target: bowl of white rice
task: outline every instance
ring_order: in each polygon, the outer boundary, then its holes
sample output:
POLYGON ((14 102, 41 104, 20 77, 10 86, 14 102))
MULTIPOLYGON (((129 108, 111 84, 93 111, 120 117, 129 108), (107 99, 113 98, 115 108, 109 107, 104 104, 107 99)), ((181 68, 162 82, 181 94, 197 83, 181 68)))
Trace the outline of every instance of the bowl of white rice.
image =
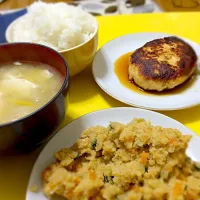
POLYGON ((30 5, 27 9, 28 13, 20 17, 11 23, 8 27, 6 31, 6 39, 8 43, 17 42, 26 42, 43 44, 56 50, 65 58, 68 63, 70 71, 70 75, 72 76, 80 72, 84 69, 91 63, 93 59, 97 49, 98 39, 98 24, 95 18, 91 15, 78 7, 72 6, 62 2, 58 3, 47 3, 38 1, 30 5))

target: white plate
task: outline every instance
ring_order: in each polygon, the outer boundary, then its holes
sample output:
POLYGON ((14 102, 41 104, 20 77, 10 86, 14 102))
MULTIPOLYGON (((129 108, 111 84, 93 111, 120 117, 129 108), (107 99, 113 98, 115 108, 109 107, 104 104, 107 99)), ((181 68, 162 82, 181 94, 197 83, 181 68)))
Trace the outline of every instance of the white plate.
POLYGON ((47 144, 40 154, 33 167, 30 178, 27 190, 26 196, 26 200, 47 200, 48 198, 44 196, 41 190, 42 185, 41 176, 42 171, 50 164, 55 161, 53 156, 55 152, 63 148, 72 146, 80 136, 83 131, 84 130, 89 127, 97 125, 107 126, 110 121, 115 121, 125 123, 130 122, 134 118, 143 118, 151 121, 155 125, 160 125, 164 127, 175 128, 179 130, 183 133, 192 135, 193 137, 189 144, 187 151, 187 153, 192 159, 196 161, 200 161, 200 155, 198 149, 200 145, 200 139, 197 135, 180 123, 164 115, 152 111, 135 108, 130 108, 123 107, 125 108, 114 108, 97 111, 83 116, 73 121, 57 133, 47 144), (39 192, 35 193, 30 191, 30 187, 34 185, 39 188, 39 192))
MULTIPOLYGON (((140 93, 136 93, 122 85, 119 80, 114 71, 114 62, 122 55, 129 52, 133 51, 138 48, 144 45, 145 43, 154 39, 170 36, 169 34, 159 33, 136 33, 122 36, 111 41, 104 45, 97 53, 94 59, 93 64, 93 75, 95 80, 100 87, 108 94, 114 98, 124 103, 128 104, 132 106, 140 107, 153 110, 175 110, 182 109, 194 106, 200 103, 200 75, 196 76, 198 77, 194 84, 189 88, 182 93, 166 95, 147 95, 140 93)), ((200 46, 192 41, 182 38, 190 44, 194 49, 199 56, 200 54, 200 46)))

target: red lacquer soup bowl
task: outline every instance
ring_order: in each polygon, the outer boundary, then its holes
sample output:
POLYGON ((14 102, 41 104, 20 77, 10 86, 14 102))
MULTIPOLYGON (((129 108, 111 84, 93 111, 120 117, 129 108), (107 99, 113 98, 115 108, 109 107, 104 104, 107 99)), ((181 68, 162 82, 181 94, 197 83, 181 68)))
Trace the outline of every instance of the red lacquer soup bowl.
POLYGON ((29 43, 11 43, 9 44, 4 44, 0 45, 0 68, 5 63, 16 62, 14 61, 29 62, 35 62, 43 64, 47 64, 59 72, 63 77, 63 83, 58 91, 52 99, 44 105, 37 110, 22 118, 4 124, 0 124, 0 152, 22 152, 27 151, 48 140, 56 131, 59 126, 65 115, 65 111, 67 100, 63 99, 67 97, 69 84, 69 71, 68 66, 66 62, 60 54, 56 51, 50 48, 41 45, 29 43))

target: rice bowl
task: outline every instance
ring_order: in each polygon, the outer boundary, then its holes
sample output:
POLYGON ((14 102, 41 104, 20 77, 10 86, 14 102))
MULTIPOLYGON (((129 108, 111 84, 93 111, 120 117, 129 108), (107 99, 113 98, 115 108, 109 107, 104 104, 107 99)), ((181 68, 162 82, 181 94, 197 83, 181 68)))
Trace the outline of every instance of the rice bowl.
POLYGON ((96 20, 93 16, 77 7, 67 5, 66 3, 55 3, 49 4, 42 2, 36 2, 29 7, 29 11, 31 7, 37 15, 35 20, 38 24, 35 21, 35 28, 31 27, 34 20, 34 18, 30 17, 26 20, 28 14, 23 15, 11 23, 8 27, 6 31, 6 39, 8 43, 16 42, 13 38, 15 27, 19 25, 23 30, 19 30, 20 34, 17 34, 18 40, 28 42, 35 43, 39 43, 49 47, 53 48, 59 52, 64 58, 67 62, 69 67, 71 77, 79 73, 92 63, 98 44, 98 24, 96 20), (51 36, 50 31, 54 30, 54 26, 49 23, 49 19, 58 27, 63 27, 63 23, 69 27, 64 29, 61 32, 57 31, 58 32, 53 31, 51 36), (33 29, 38 34, 31 36, 30 30, 33 29), (71 18, 68 18, 68 20, 62 20, 68 15, 69 17, 71 12, 71 18), (43 31, 44 35, 40 39, 38 33, 41 33, 43 31), (41 19, 46 20, 47 24, 43 23, 41 24, 41 19), (44 15, 44 11, 42 11, 42 7, 50 12, 45 11, 45 18, 44 15), (44 27, 38 29, 39 25, 45 25, 44 27), (77 26, 78 22, 83 25, 81 27, 77 26), (20 35, 22 31, 22 35, 28 35, 25 40, 24 36, 20 35), (26 25, 25 27, 18 24, 22 24, 25 23, 26 25), (68 32, 70 26, 72 26, 71 31, 68 32), (76 40, 76 38, 82 38, 82 40, 76 40), (66 13, 65 8, 70 12, 66 13), (24 21, 24 18, 27 23, 20 21, 24 21), (47 14, 49 13, 53 13, 53 15, 47 14), (90 31, 82 31, 84 30, 92 30, 90 31), (60 7, 63 12, 60 12, 60 7), (70 22, 67 25, 66 21, 70 22), (71 41, 76 41, 72 44, 71 41), (59 42, 60 47, 57 46, 59 42), (55 13, 56 10, 59 13, 55 13), (76 16, 73 14, 76 13, 76 16), (37 9, 35 8, 40 7, 37 9))
POLYGON ((8 42, 29 42, 42 44, 50 47, 56 50, 60 51, 72 48, 86 42, 91 39, 94 35, 97 29, 97 22, 93 16, 77 7, 69 5, 65 3, 45 3, 40 1, 34 3, 28 7, 28 13, 18 19, 11 24, 8 28, 6 32, 6 37, 8 42))

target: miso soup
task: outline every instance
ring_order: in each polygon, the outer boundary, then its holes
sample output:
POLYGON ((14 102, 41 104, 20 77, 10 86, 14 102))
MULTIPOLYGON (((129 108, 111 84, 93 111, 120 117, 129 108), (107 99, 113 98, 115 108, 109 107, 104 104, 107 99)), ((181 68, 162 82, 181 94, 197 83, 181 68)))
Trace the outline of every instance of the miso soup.
POLYGON ((54 97, 61 87, 65 78, 57 71, 51 67, 47 65, 38 63, 27 63, 15 62, 13 63, 5 64, 0 66, 0 124, 12 121, 23 117, 35 111, 41 107, 49 101, 54 97))

